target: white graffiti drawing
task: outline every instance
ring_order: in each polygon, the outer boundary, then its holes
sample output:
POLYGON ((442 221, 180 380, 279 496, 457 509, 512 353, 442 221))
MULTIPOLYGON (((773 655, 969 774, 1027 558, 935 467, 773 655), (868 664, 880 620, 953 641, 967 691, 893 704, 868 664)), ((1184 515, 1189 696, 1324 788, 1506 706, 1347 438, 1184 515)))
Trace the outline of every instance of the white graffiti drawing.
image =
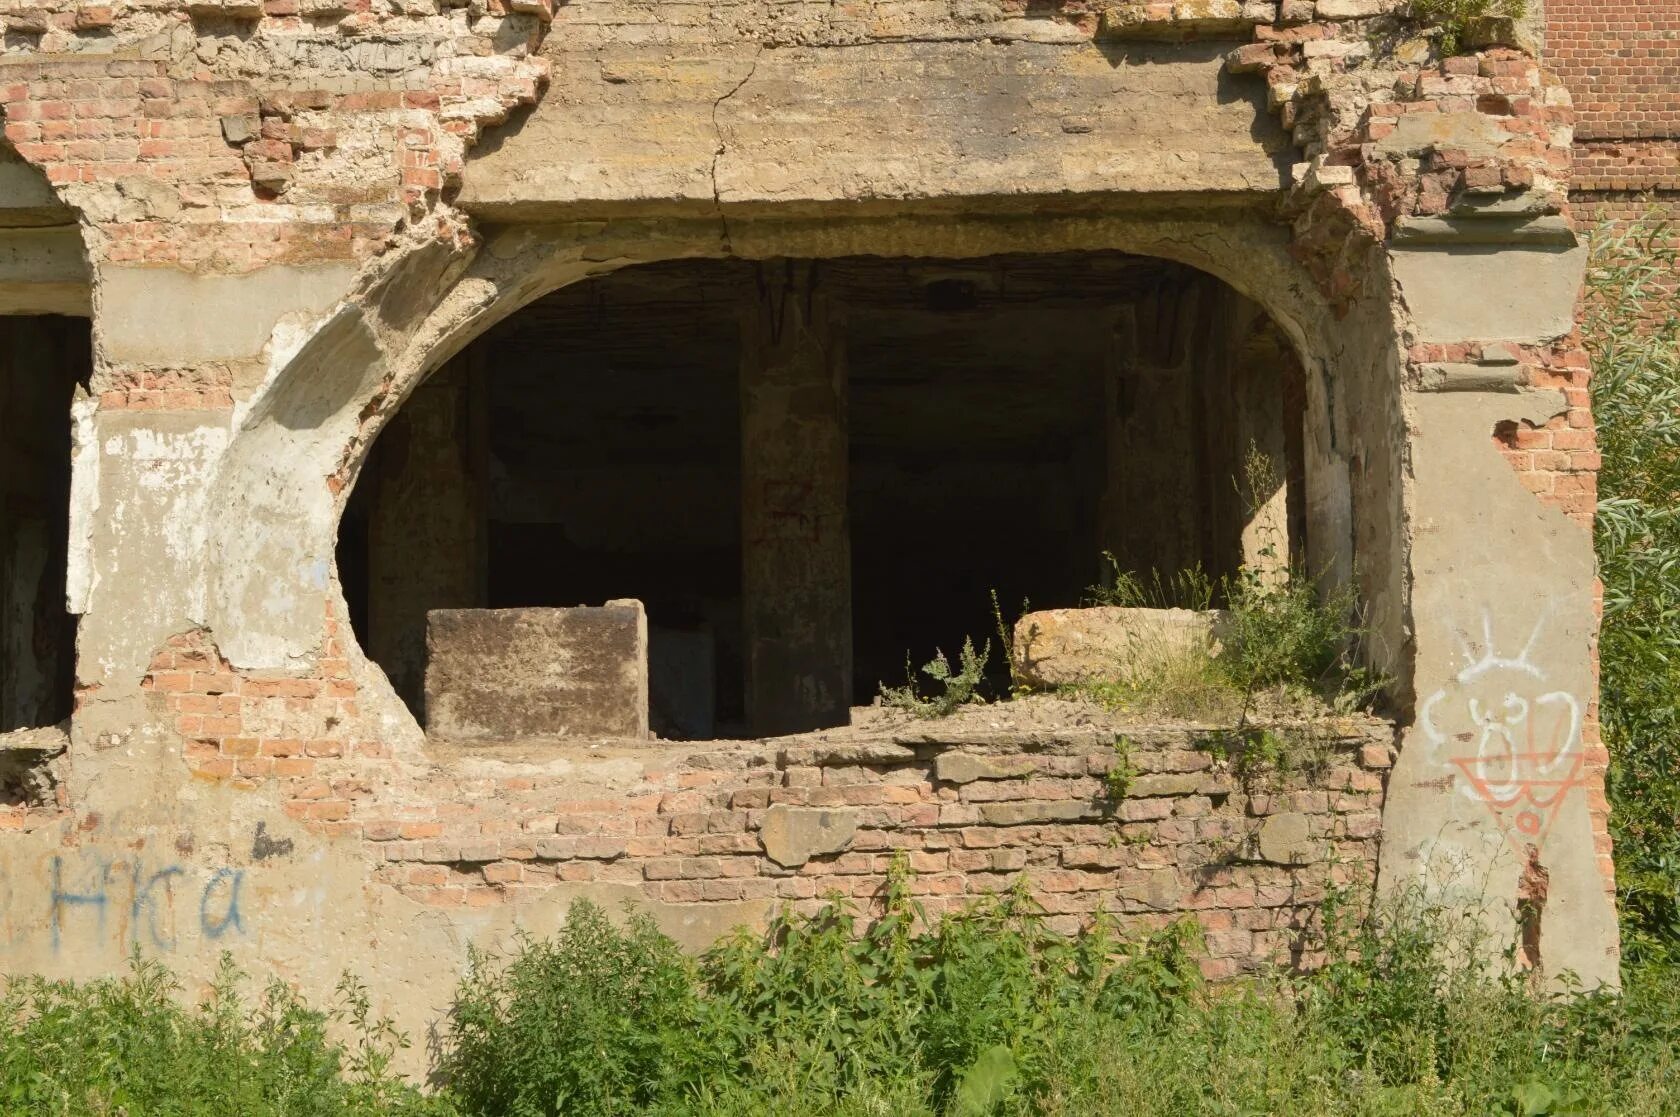
POLYGON ((1483 610, 1480 648, 1460 633, 1466 666, 1422 703, 1419 720, 1439 759, 1457 775, 1460 793, 1491 808, 1501 824, 1525 839, 1540 840, 1568 792, 1586 784, 1583 742, 1584 707, 1579 698, 1563 689, 1548 689, 1547 673, 1533 659, 1547 620, 1541 618, 1518 655, 1500 655, 1491 613, 1483 610))

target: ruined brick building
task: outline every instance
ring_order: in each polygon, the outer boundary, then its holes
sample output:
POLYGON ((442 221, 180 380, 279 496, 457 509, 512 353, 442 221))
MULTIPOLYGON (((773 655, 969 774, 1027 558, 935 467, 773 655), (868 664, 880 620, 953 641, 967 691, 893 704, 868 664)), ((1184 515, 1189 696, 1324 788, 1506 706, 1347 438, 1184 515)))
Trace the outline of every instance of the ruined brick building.
POLYGON ((1289 956, 1327 885, 1417 885, 1475 911, 1546 973, 1615 980, 1617 947, 1595 707, 1594 433, 1575 314, 1591 214, 1632 215, 1639 192, 1677 190, 1674 6, 1559 0, 1471 28, 1465 53, 1444 58, 1395 0, 1187 0, 1183 2, 454 0, 5 0, 0 75, 0 572, 0 967, 84 975, 118 966, 133 946, 202 973, 222 950, 320 992, 348 965, 413 1029, 436 1016, 469 944, 554 926, 575 897, 636 901, 690 943, 836 891, 866 903, 901 850, 932 913, 1021 876, 1062 926, 1104 907, 1137 925, 1200 919, 1214 975, 1289 956), (842 727, 904 660, 989 631, 987 596, 1075 607, 1106 549, 1131 569, 1230 571, 1280 549, 1360 593, 1395 720, 1339 720, 1324 768, 1282 787, 1245 787, 1182 725, 1125 725, 1076 704, 842 727), (1250 446, 1276 467, 1258 506, 1232 487, 1250 446), (1124 733, 1136 773, 1117 802, 1104 778, 1124 733))

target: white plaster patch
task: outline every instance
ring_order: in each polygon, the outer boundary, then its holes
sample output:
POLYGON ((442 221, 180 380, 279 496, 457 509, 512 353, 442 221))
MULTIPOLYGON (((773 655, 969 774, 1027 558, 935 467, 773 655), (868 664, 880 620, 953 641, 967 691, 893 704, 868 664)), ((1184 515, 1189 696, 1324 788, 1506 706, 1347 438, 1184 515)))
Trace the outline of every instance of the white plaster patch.
POLYGON ((98 401, 92 398, 79 398, 73 402, 71 409, 72 439, 71 484, 67 565, 66 605, 69 612, 76 615, 84 614, 98 583, 97 571, 91 557, 94 526, 98 519, 100 507, 99 480, 100 453, 95 428, 98 401))
POLYGON ((203 617, 206 485, 231 437, 224 416, 178 416, 118 411, 93 417, 85 434, 96 462, 85 464, 87 500, 99 513, 85 540, 87 571, 79 578, 85 593, 84 647, 99 648, 99 665, 105 677, 142 670, 157 639, 203 617), (94 442, 93 426, 103 429, 94 442))

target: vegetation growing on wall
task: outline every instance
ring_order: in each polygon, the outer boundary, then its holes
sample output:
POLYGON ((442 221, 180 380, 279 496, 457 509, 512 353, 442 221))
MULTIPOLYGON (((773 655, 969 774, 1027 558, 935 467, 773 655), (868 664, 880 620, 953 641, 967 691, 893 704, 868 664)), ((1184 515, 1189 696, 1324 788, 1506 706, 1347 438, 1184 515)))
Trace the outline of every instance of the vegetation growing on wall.
POLYGON ((1456 54, 1465 47, 1468 34, 1477 22, 1488 17, 1505 17, 1519 20, 1527 13, 1527 0, 1412 0, 1410 11, 1413 18, 1426 26, 1440 29, 1440 49, 1446 54, 1456 54))
POLYGON ((1680 960, 1680 292, 1680 270, 1667 228, 1647 222, 1618 230, 1606 226, 1595 236, 1584 327, 1593 362, 1593 395, 1602 461, 1596 541, 1606 604, 1601 642, 1601 717, 1612 761, 1609 784, 1624 942, 1630 961, 1680 960))
POLYGON ((991 651, 989 641, 977 652, 971 638, 967 638, 960 653, 957 668, 953 668, 943 651, 936 651, 934 658, 920 669, 932 685, 921 685, 910 665, 906 663, 906 682, 902 687, 882 688, 880 697, 884 706, 906 711, 924 719, 948 716, 962 706, 982 700, 981 689, 991 651))

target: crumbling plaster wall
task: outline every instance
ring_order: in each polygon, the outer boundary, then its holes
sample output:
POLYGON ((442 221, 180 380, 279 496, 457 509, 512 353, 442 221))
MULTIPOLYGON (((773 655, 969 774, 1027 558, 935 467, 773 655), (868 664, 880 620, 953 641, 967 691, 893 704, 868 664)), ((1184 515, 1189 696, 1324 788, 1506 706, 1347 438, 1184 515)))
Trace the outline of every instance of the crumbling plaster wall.
POLYGON ((461 796, 553 795, 520 766, 431 756, 413 719, 350 638, 332 564, 335 524, 370 439, 420 381, 500 318, 555 287, 638 261, 690 256, 975 255, 1111 248, 1172 258, 1218 275, 1272 312, 1307 364, 1308 492, 1317 567, 1358 579, 1372 612, 1373 652, 1412 711, 1385 818, 1388 880, 1483 880, 1457 892, 1515 941, 1518 911, 1541 907, 1539 965, 1614 981, 1614 919, 1593 833, 1603 834, 1592 718, 1591 474, 1584 368, 1570 327, 1579 256, 1568 249, 1568 96, 1517 48, 1442 62, 1388 21, 1386 0, 1063 5, 1031 15, 1006 5, 662 4, 657 14, 609 3, 432 6, 272 0, 259 4, 9 6, 0 87, 7 139, 77 213, 93 279, 95 390, 77 404, 71 603, 84 620, 66 807, 0 814, 0 963, 62 974, 117 967, 133 941, 201 972, 224 945, 317 991, 358 962, 411 1028, 425 1026, 468 942, 520 923, 546 928, 574 895, 636 896, 695 941, 763 908, 732 883, 672 891, 595 840, 620 832, 698 858, 709 834, 761 848, 759 807, 707 798, 717 760, 615 758, 590 777, 557 762, 556 779, 600 790, 573 819, 534 808, 510 830, 505 814, 463 809, 461 796), (1540 721, 1488 723, 1495 708, 1572 714, 1562 722, 1571 780, 1543 832, 1529 833, 1502 774, 1490 777, 1463 735, 1543 733, 1540 721), (479 131, 534 101, 536 110, 498 131, 481 163, 464 160, 479 131), (1515 681, 1468 706, 1469 689, 1497 671, 1515 681), (533 834, 552 844, 535 872, 518 862, 533 834), (1471 711, 1468 731, 1445 720, 1454 702, 1471 711), (886 111, 868 91, 877 78, 893 91, 886 111))

